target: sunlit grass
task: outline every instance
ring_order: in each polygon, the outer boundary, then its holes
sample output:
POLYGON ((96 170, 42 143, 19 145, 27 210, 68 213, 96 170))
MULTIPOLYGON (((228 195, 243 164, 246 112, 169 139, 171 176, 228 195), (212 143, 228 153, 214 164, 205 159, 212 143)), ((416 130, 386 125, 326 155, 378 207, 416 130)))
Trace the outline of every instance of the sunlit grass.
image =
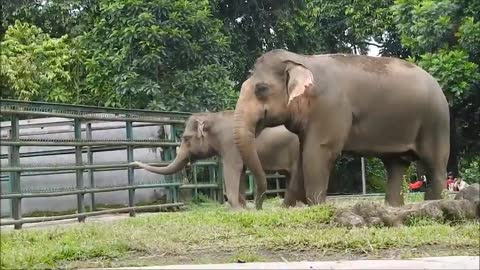
MULTIPOLYGON (((447 246, 461 254, 461 250, 478 248, 480 236, 478 223, 470 222, 452 225, 441 224, 434 221, 425 221, 411 222, 409 226, 390 228, 358 228, 350 229, 334 226, 332 222, 335 215, 335 209, 330 203, 322 206, 285 209, 279 207, 280 199, 267 200, 264 211, 247 210, 238 212, 232 212, 224 206, 212 203, 188 206, 187 211, 174 213, 159 213, 106 223, 88 223, 65 227, 54 227, 38 229, 24 229, 20 231, 1 231, 1 268, 45 268, 68 267, 71 263, 93 260, 111 263, 122 260, 132 254, 141 254, 145 256, 156 254, 182 255, 197 250, 206 250, 213 252, 233 251, 232 260, 241 260, 256 261, 264 259, 254 250, 302 250, 309 249, 336 252, 375 252, 381 250, 396 248, 410 248, 430 246, 447 246)), ((135 261, 127 264, 136 265, 135 261)))

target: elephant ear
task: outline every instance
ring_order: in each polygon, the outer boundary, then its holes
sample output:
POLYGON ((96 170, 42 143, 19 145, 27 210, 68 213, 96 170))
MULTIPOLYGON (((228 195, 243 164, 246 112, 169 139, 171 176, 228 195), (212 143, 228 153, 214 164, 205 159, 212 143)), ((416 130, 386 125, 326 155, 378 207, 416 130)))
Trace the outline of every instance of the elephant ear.
POLYGON ((313 84, 313 75, 311 71, 302 65, 288 60, 286 69, 287 77, 287 90, 289 95, 288 104, 294 99, 299 96, 305 94, 306 90, 310 88, 313 84))
POLYGON ((208 121, 203 119, 196 119, 197 123, 197 137, 200 138, 204 137, 206 132, 208 131, 210 126, 208 121))

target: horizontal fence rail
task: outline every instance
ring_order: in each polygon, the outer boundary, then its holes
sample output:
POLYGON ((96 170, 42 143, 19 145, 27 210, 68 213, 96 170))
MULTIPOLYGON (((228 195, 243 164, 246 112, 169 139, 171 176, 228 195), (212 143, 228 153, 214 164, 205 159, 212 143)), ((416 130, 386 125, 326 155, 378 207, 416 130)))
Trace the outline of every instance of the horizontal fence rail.
POLYGON ((57 139, 19 139, 15 140, 9 139, 2 139, 2 145, 7 146, 143 146, 147 147, 158 146, 178 146, 181 144, 177 142, 171 142, 155 140, 79 140, 57 139))
MULTIPOLYGON (((0 115, 2 119, 9 118, 9 123, 1 127, 2 132, 9 131, 8 139, 2 134, 1 145, 8 148, 8 154, 2 153, 0 159, 8 159, 8 165, 1 168, 1 183, 8 184, 8 189, 2 188, 0 195, 0 200, 10 200, 12 220, 0 219, 0 225, 14 225, 14 229, 20 229, 22 224, 76 218, 80 222, 84 221, 87 217, 112 213, 128 213, 134 217, 136 211, 156 210, 181 206, 185 204, 179 201, 180 190, 192 190, 195 199, 201 190, 220 203, 224 201, 224 189, 222 169, 218 159, 198 161, 186 167, 193 173, 185 179, 183 175, 178 174, 164 176, 164 182, 140 183, 135 178, 135 166, 131 162, 135 160, 132 149, 162 147, 162 162, 147 162, 151 165, 163 167, 169 165, 176 155, 175 148, 180 145, 179 133, 183 128, 185 121, 191 114, 184 112, 164 112, 129 109, 104 108, 91 106, 69 105, 40 102, 30 102, 0 99, 0 115), (62 196, 76 196, 77 205, 75 214, 51 216, 36 218, 22 217, 22 200, 32 198, 45 198, 62 196), (75 187, 34 190, 21 189, 21 177, 57 175, 70 173, 75 179, 75 187), (128 191, 128 207, 96 211, 95 194, 119 191, 128 191), (134 203, 136 189, 165 188, 168 199, 164 204, 139 206, 134 203), (162 125, 171 127, 172 136, 168 139, 136 139, 133 128, 162 125), (75 164, 70 164, 33 166, 20 164, 22 158, 48 157, 68 154, 75 157, 75 164), (100 187, 96 185, 95 172, 113 171, 127 170, 126 184, 100 187), (125 163, 112 162, 103 164, 94 162, 94 153, 112 151, 126 150, 125 163), (124 129, 126 137, 122 139, 93 139, 92 131, 107 130, 124 129), (70 139, 50 138, 52 133, 40 130, 44 127, 67 127, 53 134, 73 133, 74 138, 70 139), (56 117, 47 123, 20 124, 20 119, 43 118, 46 117, 56 117), (20 147, 72 147, 67 149, 39 150, 20 152, 20 147), (201 181, 198 170, 205 167, 208 177, 201 181), (90 195, 91 209, 86 209, 85 195, 90 195), (98 126, 106 122, 125 122, 111 126, 98 126), (30 127, 37 130, 25 132, 19 131, 30 127), (28 136, 45 136, 33 138, 28 136), (134 125, 133 122, 142 122, 134 125)), ((286 190, 279 187, 284 177, 277 174, 267 175, 267 179, 275 179, 277 187, 266 191, 270 194, 280 194, 286 190)), ((254 183, 251 175, 248 171, 248 195, 254 195, 254 183)))

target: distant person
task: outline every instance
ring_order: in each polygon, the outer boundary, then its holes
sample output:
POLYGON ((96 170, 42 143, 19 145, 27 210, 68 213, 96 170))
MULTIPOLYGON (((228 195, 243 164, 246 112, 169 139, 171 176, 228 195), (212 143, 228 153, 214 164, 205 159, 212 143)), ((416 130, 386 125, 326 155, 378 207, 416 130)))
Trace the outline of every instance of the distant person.
POLYGON ((454 191, 459 191, 469 186, 469 184, 462 179, 464 178, 460 178, 456 179, 456 180, 454 184, 454 191))
POLYGON ((454 191, 454 185, 456 181, 456 177, 455 179, 453 172, 449 172, 447 175, 446 188, 450 191, 454 191))

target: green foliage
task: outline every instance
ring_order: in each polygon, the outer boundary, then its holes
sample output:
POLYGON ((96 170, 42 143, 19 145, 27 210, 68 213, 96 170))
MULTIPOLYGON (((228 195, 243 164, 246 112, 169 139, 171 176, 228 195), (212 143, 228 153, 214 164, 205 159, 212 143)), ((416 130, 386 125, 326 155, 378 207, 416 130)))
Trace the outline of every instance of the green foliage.
POLYGON ((480 42, 480 22, 475 20, 473 17, 465 17, 458 31, 459 42, 460 46, 468 52, 472 57, 478 61, 480 60, 480 49, 478 45, 480 42))
POLYGON ((13 25, 17 19, 18 20, 37 26, 52 37, 61 37, 67 34, 70 36, 77 36, 87 29, 89 26, 87 19, 91 12, 93 12, 97 1, 93 0, 14 0, 12 1, 2 1, 2 23, 0 27, 0 37, 4 34, 9 25, 13 25))
POLYGON ((478 83, 480 79, 479 67, 480 61, 478 43, 480 39, 480 6, 477 1, 457 0, 443 0, 439 1, 425 0, 396 0, 392 8, 395 23, 401 36, 401 42, 415 54, 409 59, 416 62, 435 77, 441 86, 449 101, 451 120, 451 143, 449 169, 455 171, 457 167, 456 161, 459 155, 474 155, 480 151, 480 141, 478 137, 480 130, 480 87, 478 83))
POLYGON ((387 178, 386 171, 383 164, 381 160, 377 158, 367 158, 366 161, 367 184, 367 192, 372 193, 380 193, 385 192, 386 188, 386 182, 387 178))
POLYGON ((0 75, 1 81, 0 86, 2 90, 2 97, 9 97, 24 100, 34 100, 60 102, 71 102, 75 93, 72 88, 72 79, 69 70, 71 64, 74 58, 74 52, 70 47, 65 36, 58 38, 51 38, 40 29, 38 27, 17 21, 14 25, 9 26, 4 39, 0 44, 0 57, 1 64, 0 75))
POLYGON ((457 99, 464 99, 468 97, 469 93, 472 89, 473 84, 477 82, 480 78, 480 74, 478 71, 478 65, 469 61, 467 53, 460 50, 451 50, 449 51, 441 50, 436 53, 428 53, 421 55, 418 64, 425 69, 437 79, 444 90, 452 106, 458 101, 457 99))
POLYGON ((404 201, 408 201, 407 200, 409 196, 410 191, 409 186, 409 182, 410 182, 406 175, 403 175, 402 180, 402 184, 401 191, 400 193, 402 197, 403 195, 404 201))
POLYGON ((460 163, 460 176, 464 178, 465 181, 471 184, 474 183, 480 183, 480 156, 476 156, 476 157, 469 159, 462 159, 460 163))
POLYGON ((88 72, 86 83, 96 99, 106 100, 105 105, 135 107, 140 108, 147 107, 168 110, 197 110, 204 108, 215 110, 232 106, 233 89, 225 68, 229 42, 228 37, 222 33, 222 23, 211 16, 209 1, 190 1, 186 0, 166 1, 161 0, 145 1, 102 1, 92 31, 87 34, 83 41, 87 50, 86 68, 88 72))
POLYGON ((410 47, 414 53, 432 52, 441 49, 448 48, 452 41, 453 37, 453 32, 455 25, 455 15, 460 7, 450 0, 437 1, 429 0, 397 0, 393 7, 395 19, 401 36, 402 42, 405 46, 410 47))

